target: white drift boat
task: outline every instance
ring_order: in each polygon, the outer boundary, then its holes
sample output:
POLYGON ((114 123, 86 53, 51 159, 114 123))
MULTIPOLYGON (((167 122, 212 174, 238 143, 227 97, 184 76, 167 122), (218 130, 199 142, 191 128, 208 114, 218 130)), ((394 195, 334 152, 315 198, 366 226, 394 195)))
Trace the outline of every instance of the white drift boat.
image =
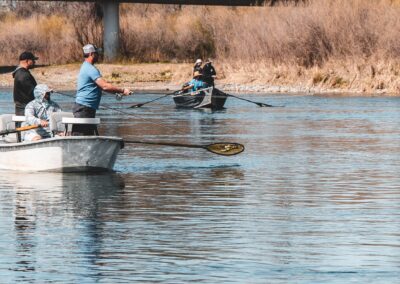
MULTIPOLYGON (((100 136, 68 136, 54 137, 32 142, 17 142, 15 137, 8 137, 16 134, 10 134, 2 139, 0 143, 0 170, 22 171, 31 172, 41 171, 66 172, 112 171, 119 151, 123 148, 124 144, 123 139, 118 137, 100 136)), ((54 122, 55 117, 51 116, 50 125, 53 132, 55 130, 60 131, 60 123, 65 124, 96 124, 100 123, 100 119, 85 119, 61 118, 62 114, 58 113, 58 119, 54 122)), ((18 120, 14 118, 10 120, 11 115, 1 115, 0 127, 2 131, 15 128, 15 123, 9 123, 18 120)))
POLYGON ((0 170, 27 171, 45 171, 68 172, 107 171, 112 171, 119 150, 124 147, 122 138, 101 136, 68 136, 66 137, 56 137, 32 142, 6 143, 0 144, 0 170))

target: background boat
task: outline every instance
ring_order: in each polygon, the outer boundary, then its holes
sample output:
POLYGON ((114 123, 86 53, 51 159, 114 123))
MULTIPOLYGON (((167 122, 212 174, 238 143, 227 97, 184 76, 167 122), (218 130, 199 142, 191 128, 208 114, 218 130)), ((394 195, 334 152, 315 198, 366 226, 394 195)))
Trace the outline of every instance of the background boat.
POLYGON ((209 108, 215 110, 223 109, 228 96, 227 94, 213 87, 200 90, 194 92, 177 94, 172 97, 175 103, 177 108, 196 108, 194 109, 203 108, 209 108))

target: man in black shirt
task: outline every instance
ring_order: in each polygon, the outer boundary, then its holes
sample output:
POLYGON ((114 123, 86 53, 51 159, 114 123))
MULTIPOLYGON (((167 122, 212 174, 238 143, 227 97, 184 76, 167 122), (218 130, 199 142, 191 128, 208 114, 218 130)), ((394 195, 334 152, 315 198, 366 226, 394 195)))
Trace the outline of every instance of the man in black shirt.
POLYGON ((215 69, 212 65, 212 62, 209 58, 204 65, 202 69, 203 79, 209 86, 213 86, 214 88, 214 80, 216 77, 216 73, 215 69))
POLYGON ((37 85, 36 81, 32 75, 28 70, 33 68, 38 57, 34 56, 31 52, 26 51, 20 54, 19 59, 20 63, 16 70, 12 73, 14 80, 14 86, 13 95, 15 106, 15 115, 24 115, 25 106, 31 101, 34 100, 34 96, 33 91, 36 85, 37 85))

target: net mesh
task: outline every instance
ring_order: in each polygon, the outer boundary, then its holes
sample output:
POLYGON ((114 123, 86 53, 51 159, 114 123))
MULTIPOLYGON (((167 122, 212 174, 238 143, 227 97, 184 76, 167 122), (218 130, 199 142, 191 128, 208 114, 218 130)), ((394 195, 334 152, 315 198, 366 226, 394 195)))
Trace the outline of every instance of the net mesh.
POLYGON ((208 146, 207 147, 208 150, 214 153, 221 155, 229 156, 238 154, 244 151, 244 146, 240 144, 236 143, 216 143, 208 146))

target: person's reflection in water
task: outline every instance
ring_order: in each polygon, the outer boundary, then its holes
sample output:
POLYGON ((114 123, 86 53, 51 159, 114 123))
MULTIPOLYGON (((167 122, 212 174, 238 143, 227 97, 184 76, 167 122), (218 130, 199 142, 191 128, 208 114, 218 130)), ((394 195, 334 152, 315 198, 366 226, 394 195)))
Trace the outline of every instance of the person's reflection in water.
MULTIPOLYGON (((15 243, 16 251, 15 255, 17 260, 15 265, 9 269, 14 271, 27 272, 36 271, 40 259, 36 256, 39 252, 37 248, 40 244, 41 240, 38 236, 38 224, 42 219, 46 219, 46 212, 41 212, 42 206, 37 205, 44 205, 45 210, 50 206, 53 199, 58 197, 57 192, 59 193, 59 187, 61 183, 60 175, 45 173, 37 173, 33 174, 25 173, 22 178, 20 174, 7 174, 7 183, 12 184, 15 192, 14 223, 15 243)), ((18 274, 18 278, 22 281, 26 280, 28 276, 24 274, 18 274)))
MULTIPOLYGON (((114 206, 118 206, 123 197, 119 197, 125 185, 122 177, 114 173, 86 175, 81 174, 34 173, 36 174, 24 174, 23 178, 19 175, 8 175, 7 183, 12 184, 15 192, 14 210, 15 254, 16 261, 10 265, 10 270, 18 272, 27 272, 38 271, 46 261, 43 257, 48 258, 62 258, 67 270, 71 262, 88 263, 79 267, 84 271, 95 264, 100 257, 104 235, 104 223, 113 218, 119 219, 112 214, 108 216, 105 211, 114 206), (69 214, 72 210, 73 214, 69 214)), ((17 281, 32 280, 32 274, 17 274, 17 281)), ((59 275, 68 275, 69 272, 65 272, 64 267, 54 268, 59 275)))
MULTIPOLYGON (((88 267, 97 267, 104 257, 102 254, 107 248, 108 244, 104 244, 106 238, 109 238, 109 229, 106 222, 117 222, 125 217, 120 213, 126 211, 116 209, 124 205, 124 192, 125 184, 124 179, 120 175, 113 173, 107 173, 105 174, 98 174, 64 175, 63 180, 63 197, 67 211, 72 211, 75 221, 78 221, 79 238, 73 241, 77 243, 79 248, 78 254, 85 255, 88 262, 88 267)), ((99 272, 96 269, 95 273, 99 272)))
POLYGON ((19 257, 19 259, 16 263, 14 270, 21 271, 35 271, 35 262, 32 256, 34 250, 36 246, 34 234, 36 230, 36 215, 32 212, 31 200, 31 196, 28 191, 21 191, 16 193, 15 209, 14 213, 15 217, 14 222, 16 242, 16 252, 19 257))

